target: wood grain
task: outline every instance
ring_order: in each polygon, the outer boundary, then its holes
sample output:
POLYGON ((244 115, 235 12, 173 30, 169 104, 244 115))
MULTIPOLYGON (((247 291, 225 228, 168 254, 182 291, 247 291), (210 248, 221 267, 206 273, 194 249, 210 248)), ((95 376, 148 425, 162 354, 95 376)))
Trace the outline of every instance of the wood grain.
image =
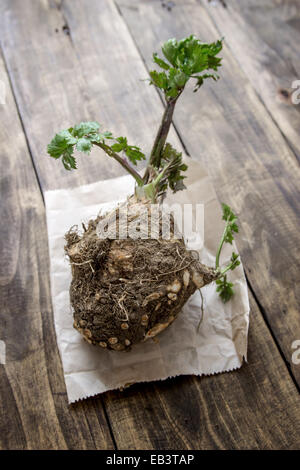
MULTIPOLYGON (((48 259, 43 210, 27 152, 22 169, 11 191, 4 189, 12 209, 6 225, 16 227, 15 243, 20 248, 24 262, 10 249, 4 252, 9 265, 6 276, 14 283, 4 289, 11 294, 7 301, 8 309, 15 309, 29 323, 25 332, 32 335, 36 362, 23 359, 29 343, 19 347, 18 361, 24 361, 21 373, 18 364, 10 364, 10 376, 6 371, 0 382, 0 391, 12 411, 8 414, 5 407, 0 405, 3 421, 1 447, 112 448, 102 408, 103 401, 118 448, 128 449, 257 448, 296 448, 299 444, 299 396, 255 302, 251 299, 253 315, 249 341, 249 364, 237 372, 199 379, 183 377, 161 383, 137 385, 124 392, 111 392, 68 408, 53 327, 49 291, 48 259), (28 182, 31 193, 39 200, 40 218, 24 218, 30 211, 22 202, 20 194, 15 188, 28 182), (45 442, 45 420, 37 431, 30 428, 30 422, 38 423, 40 419, 49 420, 51 438, 45 442), (38 393, 37 413, 33 404, 38 393), (36 386, 31 377, 39 384, 39 392, 35 391, 36 386), (14 274, 17 266, 20 271, 19 278, 14 274), (18 194, 18 200, 12 198, 11 193, 18 194), (17 389, 17 379, 22 386, 17 389), (46 397, 41 405, 41 397, 46 397)), ((2 1, 1 34, 7 66, 37 172, 42 188, 69 187, 122 173, 118 167, 101 157, 81 160, 80 171, 68 174, 53 161, 45 156, 45 146, 56 130, 82 119, 97 119, 112 129, 129 136, 132 141, 149 149, 162 111, 160 100, 155 90, 137 80, 148 75, 125 23, 113 2, 91 0, 55 1, 2 1)), ((239 131, 232 144, 235 155, 234 171, 228 148, 231 134, 225 138, 224 152, 234 176, 231 188, 225 187, 229 172, 221 163, 221 138, 218 134, 228 102, 210 92, 205 105, 207 122, 218 124, 216 130, 206 126, 193 131, 199 132, 197 145, 190 132, 185 139, 185 145, 191 140, 197 158, 199 154, 209 168, 208 159, 216 152, 215 172, 223 171, 224 178, 214 179, 230 202, 237 191, 241 192, 239 210, 247 194, 254 186, 252 178, 258 178, 252 160, 244 162, 238 160, 237 140, 241 139, 239 151, 245 156, 244 145, 253 156, 254 150, 239 131), (214 144, 210 154, 208 143, 203 142, 203 135, 214 144), (213 109, 218 106, 222 110, 216 115, 213 109)), ((275 151, 279 171, 269 162, 272 172, 264 170, 259 183, 269 185, 271 191, 283 165, 275 151)), ((152 35, 147 18, 143 14, 134 18, 141 22, 142 34, 136 43, 144 47, 145 36, 151 43, 152 35)), ((23 322, 11 320, 9 336, 14 346, 23 328, 23 322)), ((261 153, 274 150, 276 143, 261 145, 256 137, 254 144, 261 153)), ((241 98, 240 93, 230 106, 237 119, 241 119, 241 110, 237 104, 241 98)), ((245 228, 253 216, 253 208, 249 202, 243 222, 245 228)), ((256 98, 248 84, 247 96, 259 111, 256 98)), ((260 118, 268 130, 274 130, 264 113, 260 118)), ((260 128, 252 116, 251 138, 260 128)), ((171 140, 180 149, 180 142, 172 129, 171 140)), ((226 118, 235 126, 230 109, 226 109, 226 118)), ((7 181, 14 181, 12 171, 7 167, 7 181)), ((245 117, 240 124, 241 128, 250 131, 245 117)), ((289 165, 290 152, 280 147, 289 165)), ((195 120, 201 110, 189 109, 195 120)), ((139 12, 140 5, 131 4, 132 12, 139 12)), ((269 251, 261 250, 261 256, 269 260, 269 251)), ((178 24, 182 10, 177 10, 175 28, 178 24)), ((229 64, 239 70, 228 52, 229 64)), ((25 149, 24 137, 19 129, 22 140, 19 147, 25 149)), ((262 199, 254 192, 253 204, 262 199)), ((13 116, 10 120, 15 127, 19 120, 13 116)), ((262 232, 255 240, 256 247, 261 240, 262 232)), ((11 148, 7 146, 7 157, 11 158, 11 148)), ((275 134, 275 140, 280 146, 282 141, 275 134)), ((131 25, 132 33, 136 36, 136 28, 131 25)), ((189 124, 191 119, 186 112, 185 118, 189 124)), ((256 273, 264 262, 262 257, 256 273)), ((244 102, 243 112, 248 113, 244 102)))
MULTIPOLYGON (((123 20, 119 16, 113 3, 107 2, 98 3, 97 16, 93 19, 92 10, 93 2, 89 5, 82 1, 63 2, 61 9, 60 2, 50 1, 36 2, 32 0, 26 0, 20 4, 19 0, 2 1, 1 32, 4 54, 33 158, 43 190, 74 186, 124 174, 120 165, 97 149, 88 156, 79 156, 78 161, 78 171, 66 172, 60 161, 56 162, 47 156, 46 147, 56 132, 84 120, 97 120, 107 129, 118 135, 126 135, 130 143, 142 146, 146 150, 150 148, 161 112, 159 97, 141 80, 147 78, 147 73, 134 46, 123 20), (86 32, 91 31, 87 39, 86 32)), ((173 132, 173 141, 178 145, 178 140, 173 132)))
POLYGON ((231 0, 226 3, 226 9, 219 3, 212 5, 205 0, 198 0, 205 7, 215 23, 221 35, 225 36, 226 43, 231 50, 256 91, 294 151, 300 162, 300 105, 292 104, 291 93, 296 90, 292 88, 292 83, 300 78, 300 56, 299 52, 300 30, 300 3, 296 0, 285 0, 281 1, 273 0, 231 0))
MULTIPOLYGON (((292 435, 289 443, 282 440, 284 434, 274 419, 275 436, 272 440, 272 431, 269 436, 265 425, 266 421, 259 406, 251 420, 251 427, 245 417, 243 422, 241 415, 252 416, 253 401, 257 399, 260 404, 263 396, 282 394, 293 397, 287 409, 291 407, 296 410, 296 391, 282 362, 264 323, 261 319, 259 324, 254 326, 254 340, 253 350, 261 352, 259 364, 261 375, 257 372, 257 366, 253 368, 253 374, 251 378, 245 374, 245 379, 236 378, 240 390, 247 390, 247 385, 253 383, 253 399, 252 403, 241 393, 233 391, 231 375, 216 377, 216 385, 222 381, 221 389, 227 385, 232 405, 228 407, 228 415, 224 416, 224 410, 218 407, 218 402, 207 393, 211 386, 208 379, 203 397, 210 396, 203 407, 212 411, 206 417, 200 414, 200 419, 195 419, 188 427, 191 416, 199 416, 198 406, 187 407, 187 403, 199 403, 199 387, 194 379, 179 379, 149 387, 149 384, 135 387, 124 394, 113 392, 105 395, 105 403, 117 444, 121 448, 191 448, 195 447, 204 448, 249 447, 247 448, 282 446, 292 447, 296 437, 292 435), (285 377, 280 383, 281 390, 271 391, 272 378, 267 379, 271 371, 279 378, 283 372, 285 377), (215 423, 216 427, 220 426, 219 435, 212 434, 206 441, 203 437, 207 428, 215 427, 210 423, 215 423), (273 364, 269 362, 270 351, 264 349, 265 338, 269 338, 269 344, 275 357, 273 364), (258 398, 256 382, 262 385, 262 394, 258 398), (236 443, 229 433, 234 433, 234 427, 239 428, 236 436, 236 443), (182 422, 179 426, 172 417, 173 413, 182 422), (276 369, 278 360, 281 365, 277 376, 276 369), (285 388, 287 383, 290 388, 288 392, 285 388), (234 412, 234 418, 228 418, 234 412), (225 432, 227 425, 230 432, 225 432), (267 359, 262 361, 264 354, 267 359), (191 394, 195 400, 190 400, 191 394), (222 436, 226 436, 223 443, 222 436), (240 422, 245 423, 239 427, 240 422)), ((88 51, 93 49, 98 36, 100 42, 98 19, 100 11, 103 23, 105 15, 98 2, 89 2, 88 13, 83 1, 76 3, 76 14, 86 21, 76 22, 73 16, 75 10, 70 8, 71 2, 64 2, 64 13, 70 26, 74 46, 79 57, 87 61, 88 51), (86 35, 85 23, 89 24, 90 35, 86 35)), ((267 405, 264 399, 262 407, 269 417, 272 407, 278 408, 278 402, 267 405)), ((94 57, 92 62, 96 72, 100 67, 100 58, 94 57)), ((293 415, 282 409, 280 413, 285 416, 288 423, 293 415)), ((112 60, 105 62, 109 73, 113 68, 114 64, 112 60)), ((141 23, 141 28, 149 34, 144 22, 145 18, 137 18, 141 23)), ((114 15, 113 24, 119 23, 119 19, 114 15)), ((295 428, 299 426, 299 414, 295 422, 295 428)), ((141 44, 141 35, 137 39, 137 44, 141 44)), ((117 31, 123 30, 118 26, 117 31)))
POLYGON ((1 220, 0 255, 0 295, 1 301, 0 324, 0 337, 6 344, 6 365, 0 365, 0 449, 20 449, 113 448, 109 430, 100 399, 97 407, 80 403, 72 408, 68 407, 60 360, 56 344, 49 288, 49 265, 44 205, 15 105, 1 55, 0 56, 0 78, 5 83, 6 103, 0 106, 0 116, 1 166, 0 188, 1 194, 0 216, 1 220))
POLYGON ((151 384, 139 384, 122 392, 106 393, 106 404, 116 442, 121 449, 257 449, 298 449, 300 442, 299 434, 300 424, 300 416, 299 412, 300 398, 252 296, 250 296, 251 308, 251 318, 249 336, 249 353, 248 362, 238 371, 213 376, 198 378, 190 376, 177 378, 151 384))
MULTIPOLYGON (((230 204, 238 214, 241 228, 238 244, 249 281, 288 363, 291 357, 291 343, 300 336, 299 316, 300 302, 299 292, 296 288, 299 279, 300 261, 298 250, 300 243, 299 220, 300 204, 299 183, 300 171, 298 163, 285 141, 233 56, 229 48, 225 46, 222 52, 223 62, 219 83, 208 83, 196 94, 186 92, 178 102, 173 120, 189 153, 204 164, 211 177, 220 200, 230 204)), ((127 0, 120 0, 120 9, 137 43, 148 68, 152 67, 151 52, 160 50, 160 44, 169 37, 184 37, 193 31, 206 40, 214 40, 220 36, 204 8, 196 0, 178 4, 169 12, 159 2, 134 2, 127 0)), ((300 367, 291 363, 291 368, 296 379, 300 384, 300 367)))

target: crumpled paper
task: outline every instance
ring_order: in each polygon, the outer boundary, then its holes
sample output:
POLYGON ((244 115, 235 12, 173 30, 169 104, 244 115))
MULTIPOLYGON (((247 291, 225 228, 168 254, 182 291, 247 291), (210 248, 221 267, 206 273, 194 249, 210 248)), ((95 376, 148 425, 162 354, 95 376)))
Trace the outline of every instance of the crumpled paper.
MULTIPOLYGON (((229 274, 230 280, 234 283, 235 295, 231 301, 224 305, 215 290, 215 284, 210 284, 202 289, 204 300, 204 313, 199 332, 197 329, 201 315, 201 298, 198 291, 191 297, 174 323, 158 336, 158 343, 151 340, 134 346, 130 352, 109 351, 86 343, 82 337, 73 327, 73 319, 69 296, 69 287, 71 279, 70 266, 64 252, 64 235, 74 224, 81 228, 81 223, 97 216, 100 210, 104 212, 112 209, 134 191, 134 179, 128 175, 75 188, 50 191, 45 193, 46 210, 50 257, 50 269, 52 301, 58 346, 62 361, 69 403, 111 390, 127 386, 133 383, 167 379, 174 376, 192 374, 200 376, 229 371, 240 367, 247 353, 247 337, 249 321, 249 304, 247 287, 242 265, 229 274)), ((221 218, 221 210, 213 187, 206 173, 200 164, 189 158, 187 162, 189 166, 185 182, 187 189, 168 196, 167 202, 204 204, 204 244, 200 252, 200 260, 207 265, 214 266, 216 250, 225 225, 221 218)), ((226 245, 222 257, 222 264, 228 262, 233 248, 237 252, 236 246, 226 245)))

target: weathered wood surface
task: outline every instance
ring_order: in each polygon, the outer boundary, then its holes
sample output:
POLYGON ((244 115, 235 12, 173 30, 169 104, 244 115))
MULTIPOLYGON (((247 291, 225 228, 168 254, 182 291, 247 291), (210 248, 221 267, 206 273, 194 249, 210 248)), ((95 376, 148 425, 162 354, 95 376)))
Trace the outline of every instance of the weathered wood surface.
POLYGON ((42 197, 36 178, 33 166, 12 94, 2 58, 0 55, 0 79, 5 83, 6 103, 0 106, 1 175, 0 180, 1 201, 0 210, 1 227, 0 248, 1 257, 0 272, 0 295, 1 301, 0 324, 0 339, 6 342, 6 366, 0 364, 0 449, 23 448, 31 449, 102 448, 114 448, 100 398, 96 408, 93 404, 79 403, 73 407, 67 407, 65 387, 60 360, 56 344, 49 288, 49 265, 45 213, 42 197))
POLYGON ((150 148, 160 115, 160 99, 141 79, 147 78, 147 73, 129 35, 126 25, 119 16, 113 3, 109 7, 100 2, 97 7, 97 17, 93 18, 91 13, 93 2, 88 7, 86 2, 77 1, 60 3, 52 0, 42 2, 13 0, 2 2, 1 36, 4 53, 22 119, 39 179, 43 190, 73 186, 119 175, 125 173, 119 164, 96 150, 91 155, 78 158, 78 171, 66 172, 60 162, 54 162, 46 153, 47 144, 58 130, 69 127, 70 121, 78 123, 84 120, 97 120, 114 133, 121 135, 126 134, 129 141, 150 148), (76 37, 80 27, 84 29, 84 36, 76 37), (87 35, 87 31, 93 31, 93 35, 87 35), (110 16, 115 11, 115 18, 110 16))
POLYGON ((299 52, 300 32, 300 5, 298 0, 285 0, 281 1, 273 0, 231 0, 226 2, 226 8, 218 1, 213 5, 204 0, 199 0, 213 19, 218 29, 225 37, 226 43, 230 48, 255 90, 259 95, 272 117, 291 146, 296 155, 300 160, 300 108, 292 103, 291 94, 296 90, 292 88, 292 83, 300 78, 300 56, 299 52))
MULTIPOLYGON (((43 204, 33 167, 11 94, 9 94, 10 106, 0 106, 1 121, 9 124, 0 130, 1 141, 7 142, 1 149, 1 191, 3 204, 1 251, 5 263, 2 273, 1 294, 6 304, 0 316, 0 331, 8 345, 7 365, 0 367, 0 448, 113 448, 113 443, 109 431, 110 425, 118 448, 183 449, 208 448, 296 448, 299 444, 299 397, 295 386, 257 305, 251 295, 252 315, 249 342, 249 363, 238 372, 203 378, 179 378, 153 384, 137 385, 124 392, 114 392, 68 407, 60 362, 56 346, 49 290, 48 255, 43 204)), ((162 108, 157 92, 138 80, 148 75, 125 23, 113 2, 91 0, 59 1, 8 0, 3 2, 0 22, 2 47, 24 129, 42 189, 67 187, 122 173, 120 169, 100 155, 80 161, 80 171, 68 174, 45 155, 45 146, 55 130, 81 119, 97 119, 108 127, 129 136, 131 140, 149 149, 162 108)), ((210 168, 209 159, 216 151, 215 180, 220 194, 240 211, 245 205, 247 212, 243 220, 244 238, 252 235, 253 206, 261 201, 258 191, 251 178, 258 178, 253 163, 255 148, 261 157, 272 151, 275 155, 275 162, 264 161, 263 172, 256 185, 274 192, 274 202, 281 203, 294 222, 294 211, 281 198, 276 189, 279 179, 292 208, 294 178, 291 174, 291 188, 280 179, 280 171, 286 176, 287 165, 296 173, 291 156, 247 84, 247 96, 270 133, 276 132, 264 145, 253 135, 261 129, 239 94, 234 100, 227 81, 223 93, 230 93, 226 101, 209 88, 208 97, 197 95, 198 111, 189 99, 185 103, 193 116, 183 116, 195 125, 200 111, 208 126, 194 128, 197 138, 178 122, 186 146, 195 157, 201 159, 210 168), (240 131, 232 143, 233 158, 225 144, 223 151, 230 168, 224 168, 221 159, 221 137, 228 144, 228 128, 221 127, 224 117, 236 128, 229 111, 240 121, 241 128, 250 133, 247 140, 240 131), (211 151, 202 136, 216 142, 211 151), (238 160, 236 142, 239 138, 242 161, 238 160), (225 187, 231 171, 232 188, 225 187), (252 158, 245 161, 245 145, 252 158), (283 153, 280 160, 276 144, 283 153), (235 195, 236 191, 242 192, 239 200, 235 195), (241 119, 242 109, 247 116, 241 119), (248 118, 254 129, 249 129, 248 118), (205 110, 205 119, 199 103, 205 110)), ((137 46, 143 49, 147 36, 152 53, 152 34, 157 34, 157 44, 169 35, 169 23, 164 19, 165 37, 161 38, 153 25, 149 25, 154 10, 145 11, 146 5, 133 5, 129 7, 143 27, 141 37, 136 38, 137 46)), ((255 248, 264 245, 258 258, 248 266, 256 273, 269 261, 271 248, 260 219, 256 213, 260 231, 255 240, 255 248)), ((184 11, 177 9, 174 35, 184 35, 179 18, 184 11)), ((228 51, 225 60, 237 73, 242 74, 228 51)), ((216 32, 206 19, 203 25, 203 34, 216 32)), ((250 247, 242 243, 244 257, 251 263, 250 247)), ((280 223, 279 251, 283 230, 289 228, 285 218, 280 223)), ((126 14, 126 22, 135 38, 137 33, 126 14)), ((179 139, 173 130, 170 138, 179 149, 179 139)), ((287 319, 298 333, 291 313, 287 312, 287 319)), ((276 211, 274 217, 265 211, 274 228, 276 211)), ((280 330, 283 344, 289 332, 280 330)), ((152 10, 161 6, 158 2, 150 2, 152 10)), ((1 63, 1 77, 6 75, 1 63)), ((295 240, 293 232, 289 250, 295 240)), ((279 264, 285 261, 277 254, 279 264)), ((162 15, 167 12, 161 8, 158 13, 162 15)), ((279 333, 271 323, 275 336, 279 333)))
MULTIPOLYGON (((300 243, 299 221, 300 205, 300 193, 299 188, 300 170, 298 162, 260 100, 227 46, 222 50, 223 66, 220 72, 221 78, 218 83, 207 83, 197 94, 187 93, 180 98, 175 112, 174 123, 190 154, 201 161, 209 172, 220 200, 230 204, 238 212, 240 224, 239 247, 250 284, 279 343, 287 362, 290 363, 292 342, 300 336, 300 323, 299 319, 300 303, 299 291, 296 287, 299 279, 300 261, 298 250, 300 243)), ((161 42, 170 37, 184 37, 194 30, 201 37, 211 40, 222 36, 215 28, 205 9, 196 0, 178 4, 171 11, 161 8, 160 1, 144 2, 128 0, 119 0, 120 9, 148 67, 152 67, 151 58, 152 51, 159 51, 161 42)), ((296 379, 300 385, 300 368, 291 363, 291 368, 296 379)))
POLYGON ((181 377, 163 382, 134 386, 123 392, 107 393, 105 401, 114 436, 119 448, 186 449, 299 449, 299 431, 300 421, 299 410, 300 398, 270 334, 251 295, 251 318, 249 338, 248 362, 239 371, 214 376, 198 378, 192 377, 181 377))

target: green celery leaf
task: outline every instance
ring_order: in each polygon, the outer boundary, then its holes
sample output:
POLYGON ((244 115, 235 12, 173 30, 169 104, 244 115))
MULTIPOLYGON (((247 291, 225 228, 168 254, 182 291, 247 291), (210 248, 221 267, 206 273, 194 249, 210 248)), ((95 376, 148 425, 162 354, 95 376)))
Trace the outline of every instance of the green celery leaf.
POLYGON ((206 74, 205 74, 197 76, 192 76, 193 79, 194 77, 197 81, 197 82, 193 91, 196 92, 203 84, 205 79, 210 78, 211 78, 216 81, 219 79, 219 75, 215 74, 212 74, 208 73, 206 74))
POLYGON ((47 148, 48 154, 52 157, 57 159, 58 158, 70 147, 72 147, 77 141, 77 139, 73 137, 69 131, 70 130, 63 130, 58 133, 55 136, 51 141, 47 148))
POLYGON ((76 161, 72 154, 73 152, 73 146, 71 150, 71 148, 67 149, 65 153, 62 156, 62 162, 66 170, 70 171, 72 169, 76 169, 76 161))
POLYGON ((153 55, 153 59, 155 63, 165 70, 168 70, 170 67, 165 61, 158 57, 157 53, 154 53, 153 55))
POLYGON ((165 42, 162 47, 162 51, 166 59, 174 66, 176 66, 176 59, 178 55, 178 44, 176 39, 172 38, 165 42))
POLYGON ((167 76, 165 72, 158 72, 154 70, 149 72, 151 79, 150 83, 153 84, 159 88, 166 90, 168 86, 168 80, 167 76))
POLYGON ((139 161, 142 160, 146 158, 144 154, 142 153, 138 147, 134 146, 127 146, 125 153, 131 162, 136 165, 138 160, 139 161))
POLYGON ((165 167, 165 177, 161 180, 159 188, 159 192, 165 190, 166 182, 174 193, 185 188, 182 180, 186 177, 181 173, 187 170, 187 165, 182 162, 182 153, 173 148, 170 143, 166 143, 162 153, 161 164, 162 171, 165 167))
POLYGON ((92 143, 88 138, 84 137, 80 138, 79 138, 77 143, 76 146, 77 150, 88 154, 90 153, 92 147, 92 143))
POLYGON ((98 132, 100 128, 100 124, 97 122, 81 122, 80 124, 75 126, 73 130, 73 135, 76 137, 80 138, 89 134, 96 133, 98 132))
POLYGON ((233 284, 229 282, 227 282, 227 278, 225 274, 222 278, 216 281, 217 286, 216 291, 218 292, 220 297, 224 303, 228 302, 232 297, 234 295, 233 284))
POLYGON ((238 258, 239 258, 239 255, 234 252, 232 252, 231 260, 229 261, 231 261, 232 265, 230 269, 233 270, 238 266, 240 265, 240 262, 238 258))
POLYGON ((124 145, 119 143, 116 143, 110 146, 110 147, 114 152, 118 153, 122 151, 127 147, 125 146, 124 145))

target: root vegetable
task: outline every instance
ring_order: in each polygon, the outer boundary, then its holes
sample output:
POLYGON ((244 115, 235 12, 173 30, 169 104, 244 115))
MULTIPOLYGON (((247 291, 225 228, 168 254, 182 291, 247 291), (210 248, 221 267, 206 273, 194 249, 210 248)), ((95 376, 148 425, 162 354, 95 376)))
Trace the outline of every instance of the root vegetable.
MULTIPOLYGON (((96 228, 98 220, 90 222, 88 230, 81 236, 74 237, 73 231, 66 235, 66 251, 72 264, 74 253, 78 262, 73 268, 73 277, 70 290, 71 301, 74 311, 75 327, 83 321, 92 335, 87 335, 93 344, 106 343, 109 349, 124 350, 145 339, 152 338, 167 327, 177 316, 188 299, 198 288, 200 278, 202 286, 219 278, 214 268, 209 268, 200 263, 186 247, 182 239, 146 239, 102 240, 98 238, 96 228), (192 281, 183 289, 184 281, 190 272, 192 281), (107 299, 105 305, 99 302, 98 297, 107 299), (84 262, 91 259, 92 270, 89 264, 84 262), (117 343, 125 347, 114 347, 117 343), (75 244, 81 247, 74 247, 74 238, 75 244)), ((130 198, 129 204, 136 204, 136 198, 130 198)))

